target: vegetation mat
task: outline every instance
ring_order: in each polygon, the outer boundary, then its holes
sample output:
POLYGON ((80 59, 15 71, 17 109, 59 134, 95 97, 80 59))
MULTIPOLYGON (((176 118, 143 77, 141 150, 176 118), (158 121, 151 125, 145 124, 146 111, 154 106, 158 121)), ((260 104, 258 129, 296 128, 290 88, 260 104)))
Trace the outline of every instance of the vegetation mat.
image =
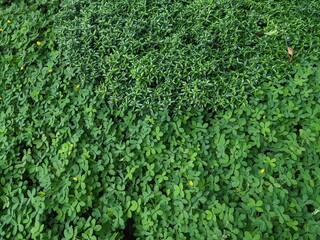
POLYGON ((6 1, 0 2, 0 239, 74 239, 267 239, 319 239, 320 202, 319 185, 320 121, 319 6, 316 1, 90 1, 6 1))

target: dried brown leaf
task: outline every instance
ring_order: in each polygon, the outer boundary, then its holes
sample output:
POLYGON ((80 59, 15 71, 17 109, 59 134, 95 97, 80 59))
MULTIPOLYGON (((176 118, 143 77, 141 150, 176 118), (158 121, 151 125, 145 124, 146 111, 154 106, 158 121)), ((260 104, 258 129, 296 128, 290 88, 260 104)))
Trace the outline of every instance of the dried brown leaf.
POLYGON ((288 53, 290 56, 290 60, 288 61, 292 62, 294 56, 294 52, 292 48, 288 47, 288 53))

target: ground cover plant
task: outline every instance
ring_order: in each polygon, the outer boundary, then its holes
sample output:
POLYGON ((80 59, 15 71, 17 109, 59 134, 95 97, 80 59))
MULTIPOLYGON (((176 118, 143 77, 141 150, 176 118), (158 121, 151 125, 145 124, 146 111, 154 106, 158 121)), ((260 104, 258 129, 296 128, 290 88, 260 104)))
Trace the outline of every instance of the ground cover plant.
MULTIPOLYGON (((278 1, 264 1, 257 3, 250 1, 220 1, 220 6, 211 16, 223 13, 233 21, 220 21, 227 29, 221 28, 222 34, 226 34, 226 43, 237 43, 236 36, 242 36, 233 24, 236 19, 255 34, 253 40, 256 45, 236 53, 240 59, 252 58, 252 64, 244 68, 237 61, 234 71, 229 64, 216 66, 216 71, 210 78, 199 72, 190 72, 190 82, 180 82, 177 87, 172 81, 176 76, 171 64, 184 62, 183 57, 171 53, 163 63, 170 78, 156 86, 147 85, 143 76, 133 88, 121 78, 130 76, 126 60, 129 55, 110 56, 108 68, 100 66, 101 52, 109 50, 99 45, 82 49, 72 45, 97 37, 101 16, 92 17, 94 6, 103 17, 111 13, 102 9, 106 3, 114 13, 114 25, 108 25, 113 34, 101 31, 99 35, 110 34, 112 51, 123 51, 124 46, 141 46, 133 41, 127 45, 117 42, 123 35, 132 33, 125 22, 134 19, 129 13, 121 24, 120 18, 136 7, 138 14, 143 6, 140 1, 111 1, 98 2, 66 1, 1 1, 0 50, 2 54, 0 60, 0 235, 2 239, 283 239, 318 239, 320 231, 319 157, 320 147, 320 70, 319 25, 316 21, 318 7, 315 1, 294 1, 280 5, 278 1), (220 76, 226 77, 220 83, 221 91, 235 88, 232 96, 216 93, 206 83, 220 76), (91 20, 96 20, 97 30, 90 33, 81 25, 84 32, 71 37, 78 23, 88 27, 91 20), (290 63, 283 35, 284 31, 290 39, 289 44, 296 54, 290 63), (232 7, 246 6, 248 20, 241 19, 232 7), (78 6, 78 12, 66 20, 64 10, 66 6, 78 6), (205 86, 204 93, 195 91, 194 86, 205 86), (104 70, 103 79, 96 74, 104 70), (233 81, 231 71, 239 81, 233 81), (189 91, 184 92, 179 84, 189 91)), ((201 9, 207 15, 219 1, 145 1, 150 7, 151 15, 145 17, 148 23, 150 16, 167 21, 172 9, 188 15, 195 24, 194 34, 201 36, 197 15, 201 9)), ((200 45, 194 44, 195 54, 186 55, 187 47, 168 40, 165 53, 178 50, 191 61, 210 56, 226 61, 232 60, 230 46, 222 46, 227 56, 222 56, 220 52, 205 52, 200 45)), ((151 83, 161 78, 162 66, 153 66, 153 53, 159 58, 160 52, 143 49, 141 66, 149 67, 135 72, 140 74, 150 70, 146 78, 151 83)), ((148 30, 147 34, 155 34, 160 40, 160 32, 148 30)), ((180 68, 176 70, 177 75, 187 77, 180 68)), ((180 38, 180 28, 176 25, 176 37, 180 38)), ((205 69, 206 65, 199 61, 195 65, 205 69)), ((176 21, 183 25, 186 17, 176 21)), ((194 67, 188 60, 185 67, 194 67)))
POLYGON ((194 1, 170 1, 166 0, 154 1, 137 0, 133 1, 106 1, 94 0, 90 1, 79 0, 75 1, 66 1, 64 8, 69 9, 60 13, 61 24, 58 33, 73 64, 79 71, 82 86, 94 85, 97 90, 111 104, 119 108, 133 107, 133 109, 154 111, 168 108, 184 109, 190 106, 215 109, 223 107, 234 107, 246 102, 247 97, 261 81, 272 81, 273 77, 279 75, 285 77, 288 69, 285 38, 296 50, 311 51, 319 44, 314 36, 319 34, 315 25, 319 16, 317 0, 309 2, 293 1, 285 3, 274 1, 214 1, 210 0, 194 1))

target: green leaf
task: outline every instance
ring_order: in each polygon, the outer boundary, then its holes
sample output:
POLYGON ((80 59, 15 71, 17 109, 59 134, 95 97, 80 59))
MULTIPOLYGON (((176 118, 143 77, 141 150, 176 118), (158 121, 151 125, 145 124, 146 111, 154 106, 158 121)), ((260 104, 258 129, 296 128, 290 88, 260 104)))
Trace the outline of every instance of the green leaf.
POLYGON ((249 200, 247 204, 250 208, 252 208, 256 206, 255 204, 255 200, 251 198, 249 198, 249 200))
POLYGON ((102 226, 101 225, 97 225, 92 229, 97 232, 101 230, 102 228, 102 226))
POLYGON ((264 34, 269 36, 276 35, 278 32, 276 29, 265 33, 264 34))
POLYGON ((259 212, 263 212, 264 210, 262 208, 258 207, 256 207, 256 211, 259 212))
POLYGON ((213 215, 211 211, 209 210, 207 210, 205 211, 207 220, 212 220, 213 215))
POLYGON ((64 239, 67 240, 72 239, 73 237, 73 227, 68 225, 65 229, 64 232, 64 239))
POLYGON ((38 232, 38 231, 40 227, 40 222, 36 221, 34 226, 35 227, 31 228, 31 233, 34 234, 37 232, 38 232))
POLYGON ((180 189, 178 185, 174 185, 174 197, 177 197, 180 193, 180 189))
POLYGON ((138 207, 138 205, 136 201, 134 199, 132 202, 131 200, 131 205, 130 210, 132 211, 136 211, 138 207))
POLYGON ((263 201, 262 200, 258 200, 255 205, 258 207, 262 206, 263 205, 263 201))

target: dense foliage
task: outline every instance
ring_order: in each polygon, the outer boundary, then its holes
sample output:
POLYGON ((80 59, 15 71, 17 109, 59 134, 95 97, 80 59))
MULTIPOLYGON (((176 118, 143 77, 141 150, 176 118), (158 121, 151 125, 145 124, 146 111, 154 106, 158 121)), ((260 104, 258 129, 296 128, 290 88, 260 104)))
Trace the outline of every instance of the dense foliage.
POLYGON ((275 1, 252 2, 247 1, 90 1, 86 3, 78 1, 1 1, 0 8, 0 144, 0 239, 242 239, 320 239, 320 170, 319 166, 320 144, 320 73, 319 23, 315 21, 319 8, 314 1, 293 1, 280 5, 275 1), (205 32, 218 26, 214 20, 224 12, 218 36, 223 40, 220 50, 210 51, 205 32), (138 26, 130 26, 129 22, 137 19, 137 14, 146 6, 150 7, 139 26, 155 21, 142 40, 129 34, 138 34, 138 26), (171 20, 174 39, 163 36, 165 50, 151 49, 153 45, 160 44, 162 27, 167 28, 171 20), (283 32, 291 39, 290 45, 295 51, 296 57, 292 64, 288 62, 283 32), (230 61, 230 65, 217 63, 211 77, 200 75, 210 66, 196 59, 211 62, 230 61), (194 47, 178 43, 183 34, 194 34, 194 47), (259 19, 267 24, 263 30, 264 36, 251 38, 251 32, 261 31, 256 24, 259 19), (247 19, 240 18, 236 10, 247 5, 247 19), (246 38, 253 47, 244 46, 238 51, 232 50, 236 43, 244 44, 246 38), (135 86, 123 81, 123 76, 129 79, 135 68, 135 86), (68 21, 64 16, 72 9, 65 6, 78 6, 68 21), (161 59, 162 53, 168 54, 162 65, 156 65, 155 57, 161 59), (247 59, 246 68, 240 61, 233 62, 233 53, 238 55, 239 59, 247 59), (183 72, 183 68, 173 69, 182 63, 194 71, 183 72), (173 21, 171 11, 181 12, 181 18, 173 21), (201 33, 204 16, 212 17, 201 33), (97 20, 88 31, 81 27, 88 25, 92 19, 97 20), (76 26, 86 31, 72 37, 76 26), (219 85, 220 95, 206 82, 219 85), (142 49, 140 55, 134 57, 135 46, 142 49), (84 44, 89 38, 88 47, 80 48, 73 44, 84 44), (96 37, 97 48, 93 48, 90 41, 96 37), (248 36, 240 31, 241 27, 248 28, 248 36), (163 80, 163 69, 169 78, 163 80), (110 41, 109 45, 102 46, 103 41, 110 41), (129 62, 136 67, 126 68, 129 62), (243 26, 233 25, 238 20, 243 26), (99 14, 94 18, 94 8, 99 14), (231 95, 223 94, 231 89, 231 95), (159 108, 153 108, 158 100, 159 108), (109 24, 104 30, 99 27, 109 24), (113 12, 114 18, 107 18, 113 12), (124 54, 125 45, 129 51, 124 54))
POLYGON ((147 109, 153 111, 168 109, 184 109, 190 106, 215 109, 223 107, 235 107, 247 102, 247 97, 259 83, 271 80, 279 75, 286 76, 288 69, 285 38, 298 50, 309 50, 319 45, 313 35, 319 34, 314 26, 319 16, 319 7, 317 1, 301 3, 296 7, 294 2, 280 3, 273 1, 214 1, 210 0, 194 1, 172 1, 164 0, 148 1, 142 0, 126 1, 76 0, 65 3, 64 9, 68 9, 60 13, 61 22, 58 32, 71 61, 78 70, 82 86, 94 85, 100 95, 105 97, 107 102, 119 108, 147 109))

